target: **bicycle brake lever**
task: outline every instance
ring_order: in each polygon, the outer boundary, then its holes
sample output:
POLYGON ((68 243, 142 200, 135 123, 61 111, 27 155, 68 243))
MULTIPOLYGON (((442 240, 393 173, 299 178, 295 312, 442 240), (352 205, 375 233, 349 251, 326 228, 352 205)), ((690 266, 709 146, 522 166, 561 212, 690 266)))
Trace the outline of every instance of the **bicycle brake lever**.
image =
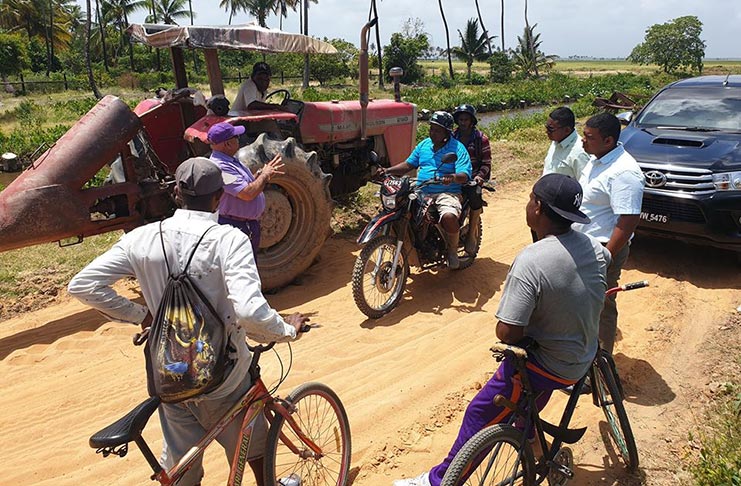
POLYGON ((132 339, 133 343, 135 346, 139 346, 143 345, 146 341, 150 332, 150 327, 145 328, 142 332, 138 333, 135 334, 132 339))

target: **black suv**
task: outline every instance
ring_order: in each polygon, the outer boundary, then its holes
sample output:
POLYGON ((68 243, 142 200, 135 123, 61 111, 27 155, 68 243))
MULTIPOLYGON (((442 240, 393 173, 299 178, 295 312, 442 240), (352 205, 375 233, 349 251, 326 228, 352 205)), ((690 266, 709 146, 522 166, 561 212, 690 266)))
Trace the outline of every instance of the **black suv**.
MULTIPOLYGON (((620 138, 626 149, 638 162, 646 179, 641 217, 638 232, 654 236, 665 237, 737 251, 741 262, 741 75, 728 76, 705 76, 678 81, 665 87, 657 93, 623 130, 620 138)), ((621 119, 628 120, 630 114, 622 114, 621 119)))

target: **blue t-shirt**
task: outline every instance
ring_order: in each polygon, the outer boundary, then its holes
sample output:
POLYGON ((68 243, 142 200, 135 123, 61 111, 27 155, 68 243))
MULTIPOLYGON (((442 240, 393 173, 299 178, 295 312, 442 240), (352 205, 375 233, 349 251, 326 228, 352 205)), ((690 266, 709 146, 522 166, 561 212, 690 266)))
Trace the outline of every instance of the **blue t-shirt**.
MULTIPOLYGON (((445 175, 453 175, 457 173, 465 173, 471 180, 472 168, 471 161, 466 147, 457 140, 451 136, 445 145, 438 150, 434 152, 432 140, 428 137, 419 143, 409 157, 406 162, 418 169, 417 178, 421 182, 432 179, 436 176, 440 178, 445 175), (442 159, 444 155, 451 152, 457 154, 457 162, 443 164, 442 159)), ((461 193, 461 184, 452 183, 448 185, 436 184, 424 187, 424 191, 428 193, 461 193)))

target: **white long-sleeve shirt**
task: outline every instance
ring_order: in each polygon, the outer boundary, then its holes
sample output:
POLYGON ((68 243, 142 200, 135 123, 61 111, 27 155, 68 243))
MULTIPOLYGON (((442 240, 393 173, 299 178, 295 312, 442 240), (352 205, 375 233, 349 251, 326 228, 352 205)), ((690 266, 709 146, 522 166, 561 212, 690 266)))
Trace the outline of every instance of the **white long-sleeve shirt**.
MULTIPOLYGON (((236 360, 233 370, 221 386, 203 397, 211 399, 221 398, 232 392, 243 378, 250 364, 250 353, 246 345, 246 336, 258 342, 287 341, 297 338, 295 328, 284 321, 276 311, 269 306, 261 291, 261 285, 249 239, 239 230, 227 225, 218 225, 216 213, 178 209, 173 216, 161 222, 170 270, 177 274, 183 269, 198 240, 209 227, 216 226, 207 232, 200 244, 187 272, 212 305, 227 327, 232 345, 236 350, 236 360)), ((167 281, 167 269, 160 240, 160 223, 152 223, 125 234, 109 251, 98 257, 72 279, 68 286, 68 293, 115 320, 139 324, 144 320, 148 311, 155 315, 167 281), (113 283, 127 276, 137 277, 147 306, 138 304, 118 294, 112 287, 113 283)))

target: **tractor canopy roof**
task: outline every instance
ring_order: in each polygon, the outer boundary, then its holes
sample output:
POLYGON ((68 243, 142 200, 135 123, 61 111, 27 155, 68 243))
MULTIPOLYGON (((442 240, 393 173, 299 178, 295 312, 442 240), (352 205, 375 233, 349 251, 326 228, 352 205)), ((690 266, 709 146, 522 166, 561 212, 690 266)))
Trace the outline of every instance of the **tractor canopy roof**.
POLYGON ((305 35, 285 32, 275 29, 264 28, 254 23, 249 24, 229 26, 188 26, 149 24, 131 24, 127 29, 133 40, 155 48, 179 47, 207 49, 231 49, 278 53, 291 52, 309 54, 337 54, 335 47, 328 43, 305 35))

